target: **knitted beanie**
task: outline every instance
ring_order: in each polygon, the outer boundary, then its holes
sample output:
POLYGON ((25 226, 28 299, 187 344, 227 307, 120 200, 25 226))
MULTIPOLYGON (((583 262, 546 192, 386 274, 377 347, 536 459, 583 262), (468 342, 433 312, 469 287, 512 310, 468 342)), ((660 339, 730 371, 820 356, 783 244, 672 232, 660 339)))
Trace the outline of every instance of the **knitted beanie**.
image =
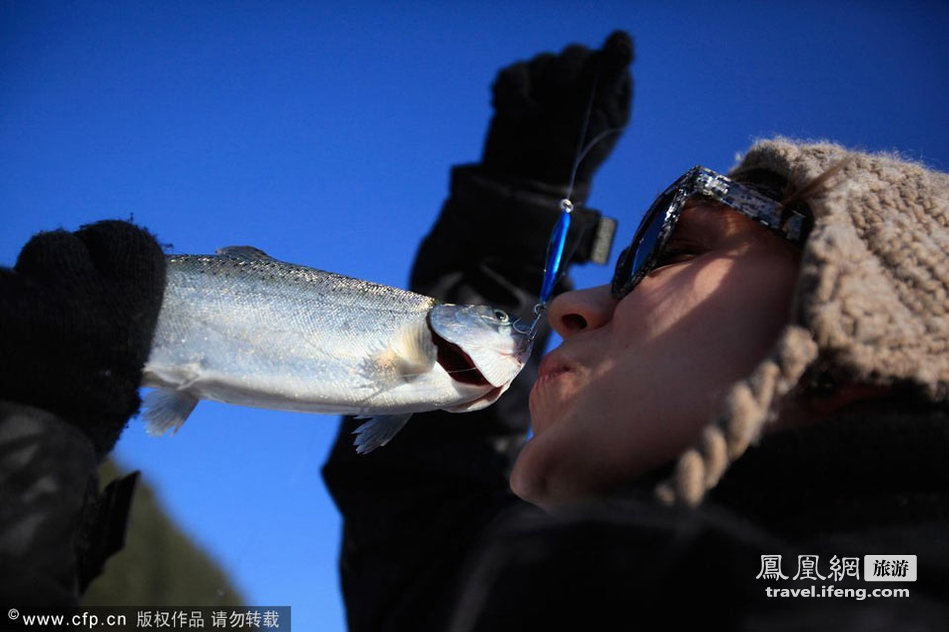
POLYGON ((680 457, 673 479, 659 486, 656 493, 663 501, 698 504, 707 490, 715 486, 729 464, 741 456, 775 414, 778 402, 799 385, 809 368, 827 374, 836 382, 885 386, 910 385, 924 398, 939 403, 949 399, 949 176, 891 154, 857 153, 831 143, 804 144, 780 138, 756 143, 732 172, 771 174, 803 187, 834 168, 825 186, 802 196, 815 221, 803 249, 790 320, 770 353, 748 377, 733 385, 726 397, 723 413, 705 428, 697 444, 680 457))

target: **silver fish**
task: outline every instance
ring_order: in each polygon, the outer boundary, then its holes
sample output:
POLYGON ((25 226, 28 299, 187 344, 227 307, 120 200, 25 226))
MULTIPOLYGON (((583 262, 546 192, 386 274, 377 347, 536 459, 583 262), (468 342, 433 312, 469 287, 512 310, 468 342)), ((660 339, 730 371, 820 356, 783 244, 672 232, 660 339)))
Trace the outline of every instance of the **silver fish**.
POLYGON ((531 337, 518 330, 505 312, 485 306, 446 305, 423 295, 276 260, 256 248, 241 246, 220 249, 216 255, 169 255, 166 288, 150 356, 144 368, 143 386, 157 387, 145 397, 143 415, 151 435, 178 429, 201 399, 265 408, 316 413, 351 414, 371 419, 356 430, 356 450, 362 454, 387 443, 415 412, 440 409, 456 412, 474 411, 490 405, 509 387, 530 354, 531 337))

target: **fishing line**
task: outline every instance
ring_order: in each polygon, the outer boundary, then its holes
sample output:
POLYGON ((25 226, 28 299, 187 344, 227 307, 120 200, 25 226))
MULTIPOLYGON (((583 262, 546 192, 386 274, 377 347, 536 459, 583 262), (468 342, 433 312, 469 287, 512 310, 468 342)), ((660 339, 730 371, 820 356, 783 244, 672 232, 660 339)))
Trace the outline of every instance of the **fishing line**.
MULTIPOLYGON (((531 342, 536 337, 541 319, 546 309, 554 288, 563 276, 562 266, 564 259, 563 254, 571 224, 571 216, 574 206, 571 200, 578 170, 583 160, 594 147, 611 135, 622 131, 622 127, 610 128, 600 133, 584 146, 602 68, 598 67, 593 83, 581 127, 576 155, 570 173, 566 195, 559 203, 560 213, 557 221, 552 229, 545 258, 545 265, 538 303, 534 306, 534 318, 527 330, 518 327, 520 319, 513 324, 516 331, 529 335, 531 342)), ((567 262, 572 258, 588 227, 584 226, 583 231, 574 241, 570 254, 566 258, 567 262)))

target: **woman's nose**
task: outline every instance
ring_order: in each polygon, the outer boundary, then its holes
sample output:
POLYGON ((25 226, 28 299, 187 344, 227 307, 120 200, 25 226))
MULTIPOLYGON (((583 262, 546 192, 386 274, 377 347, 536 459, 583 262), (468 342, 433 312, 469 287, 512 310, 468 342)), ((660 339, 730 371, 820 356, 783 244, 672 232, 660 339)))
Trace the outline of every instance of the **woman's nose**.
POLYGON ((552 328, 564 339, 587 329, 593 329, 603 326, 611 320, 617 301, 612 298, 609 284, 584 290, 566 292, 556 297, 550 304, 548 314, 548 320, 552 328))

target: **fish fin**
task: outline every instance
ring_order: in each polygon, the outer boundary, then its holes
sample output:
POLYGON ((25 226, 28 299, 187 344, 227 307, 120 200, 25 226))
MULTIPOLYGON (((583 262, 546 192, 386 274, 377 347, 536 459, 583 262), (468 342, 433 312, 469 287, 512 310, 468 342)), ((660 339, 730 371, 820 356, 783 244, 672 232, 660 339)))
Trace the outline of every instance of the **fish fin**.
POLYGON ((393 383, 409 380, 431 370, 437 360, 437 351, 426 322, 422 320, 401 329, 391 341, 386 348, 374 355, 363 369, 373 382, 378 382, 380 376, 389 376, 393 383))
MULTIPOLYGON (((370 417, 368 421, 361 425, 352 433, 356 435, 354 442, 357 454, 366 454, 381 446, 386 445, 401 429, 412 415, 410 412, 406 414, 386 415, 378 415, 370 417)), ((364 419, 367 417, 357 417, 357 419, 364 419)))
POLYGON ((437 359, 437 348, 432 339, 430 331, 426 322, 423 320, 403 329, 392 347, 398 358, 398 370, 403 377, 413 377, 430 370, 437 359))
POLYGON ((227 246, 217 250, 215 254, 222 255, 248 260, 257 260, 274 261, 275 259, 263 251, 253 246, 227 246))
POLYGON ((197 404, 198 398, 186 392, 159 388, 146 394, 143 401, 143 409, 142 418, 147 422, 146 431, 151 436, 159 436, 164 434, 168 431, 176 432, 185 421, 197 404))

